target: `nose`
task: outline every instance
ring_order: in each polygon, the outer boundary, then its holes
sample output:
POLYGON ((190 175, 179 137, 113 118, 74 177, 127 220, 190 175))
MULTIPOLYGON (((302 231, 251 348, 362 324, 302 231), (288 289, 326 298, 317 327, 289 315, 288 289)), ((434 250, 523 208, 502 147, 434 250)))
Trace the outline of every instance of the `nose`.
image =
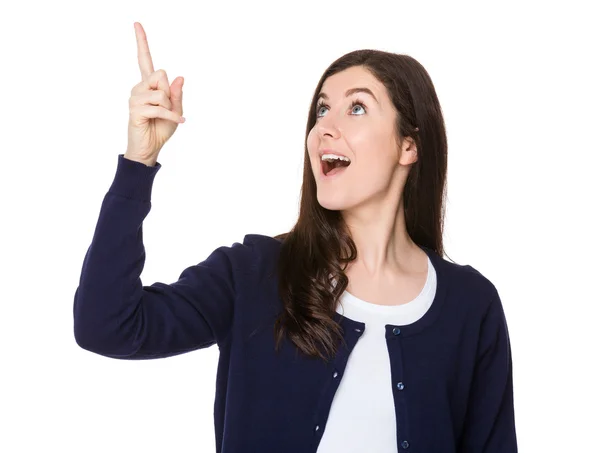
POLYGON ((317 126, 318 133, 320 137, 325 137, 323 136, 328 135, 333 138, 338 138, 340 134, 338 127, 334 124, 335 121, 326 117, 334 115, 327 115, 324 117, 319 119, 317 126))

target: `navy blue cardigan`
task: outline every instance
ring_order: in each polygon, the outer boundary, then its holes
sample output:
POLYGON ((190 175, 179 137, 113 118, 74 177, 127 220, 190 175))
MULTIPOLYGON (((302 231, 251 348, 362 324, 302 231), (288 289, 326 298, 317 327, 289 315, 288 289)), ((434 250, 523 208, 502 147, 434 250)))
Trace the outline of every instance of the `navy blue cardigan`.
MULTIPOLYGON (((242 242, 216 248, 204 261, 184 269, 176 283, 143 286, 140 277, 146 259, 141 226, 151 207, 151 188, 160 163, 152 167, 126 159, 120 153, 115 178, 103 200, 93 239, 86 253, 74 299, 74 336, 79 347, 115 359, 157 359, 217 345, 219 349, 214 415, 217 452, 304 453, 315 452, 327 422, 329 409, 353 348, 360 339, 366 324, 337 314, 347 343, 330 362, 300 355, 286 337, 276 354, 272 325, 282 306, 277 293, 276 264, 280 241, 258 234, 245 235, 242 242)), ((513 398, 511 346, 503 308, 496 287, 472 266, 448 262, 424 246, 438 276, 434 301, 424 316, 408 326, 386 325, 385 337, 389 351, 394 402, 396 410, 398 451, 421 453, 517 453, 513 398)))

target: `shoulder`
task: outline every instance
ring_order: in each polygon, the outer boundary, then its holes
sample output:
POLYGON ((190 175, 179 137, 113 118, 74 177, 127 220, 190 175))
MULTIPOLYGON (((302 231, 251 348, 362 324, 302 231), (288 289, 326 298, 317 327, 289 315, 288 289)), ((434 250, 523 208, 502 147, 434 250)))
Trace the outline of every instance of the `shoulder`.
POLYGON ((272 237, 260 234, 245 234, 241 242, 238 241, 228 246, 223 245, 217 248, 212 254, 220 256, 225 255, 229 261, 231 268, 244 274, 254 273, 262 268, 271 269, 276 261, 280 249, 281 241, 272 237))
POLYGON ((453 299, 461 301, 461 304, 467 305, 471 314, 478 314, 483 317, 491 310, 502 310, 498 289, 489 276, 484 274, 482 271, 472 265, 466 264, 460 264, 440 258, 442 268, 446 274, 446 278, 448 282, 448 289, 449 293, 453 299))
POLYGON ((243 239, 243 243, 249 245, 254 245, 258 244, 260 247, 267 246, 277 246, 281 244, 281 240, 274 237, 269 236, 260 234, 246 234, 243 239))
POLYGON ((489 277, 473 266, 468 264, 460 266, 460 271, 461 277, 470 288, 472 291, 484 296, 491 296, 495 293, 497 293, 496 287, 489 277))
POLYGON ((278 255, 282 241, 274 237, 260 234, 246 234, 243 239, 243 244, 253 249, 253 254, 257 256, 268 256, 272 257, 278 255))

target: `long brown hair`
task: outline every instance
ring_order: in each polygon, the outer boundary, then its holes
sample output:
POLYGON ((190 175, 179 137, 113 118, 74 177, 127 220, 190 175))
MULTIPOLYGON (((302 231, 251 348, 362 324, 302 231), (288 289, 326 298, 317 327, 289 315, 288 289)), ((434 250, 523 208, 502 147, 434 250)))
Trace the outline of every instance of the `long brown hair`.
POLYGON ((318 203, 316 183, 308 153, 307 138, 316 121, 316 103, 323 84, 328 77, 350 67, 362 66, 386 87, 387 93, 397 112, 395 128, 399 144, 404 137, 411 137, 416 141, 418 158, 411 168, 403 190, 404 210, 407 232, 416 244, 430 248, 440 256, 444 254, 442 237, 445 208, 447 164, 447 138, 441 109, 434 86, 425 68, 411 56, 368 49, 352 51, 334 61, 323 74, 314 92, 309 110, 305 141, 304 168, 299 217, 291 231, 275 236, 282 244, 277 266, 279 277, 279 294, 283 302, 283 311, 276 319, 274 329, 277 351, 285 333, 303 354, 327 360, 336 354, 337 340, 344 341, 342 329, 334 317, 338 300, 348 285, 348 279, 344 272, 346 265, 357 258, 357 249, 340 212, 325 209, 318 203), (337 281, 333 290, 330 275, 337 281))

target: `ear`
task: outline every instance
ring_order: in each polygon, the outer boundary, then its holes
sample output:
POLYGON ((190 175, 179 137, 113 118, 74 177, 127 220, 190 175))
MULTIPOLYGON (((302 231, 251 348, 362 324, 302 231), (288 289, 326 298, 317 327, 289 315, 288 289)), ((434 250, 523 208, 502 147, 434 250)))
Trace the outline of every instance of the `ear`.
POLYGON ((415 163, 418 159, 418 152, 417 148, 416 143, 413 138, 409 137, 405 137, 402 144, 400 148, 399 157, 399 165, 409 165, 415 163))

